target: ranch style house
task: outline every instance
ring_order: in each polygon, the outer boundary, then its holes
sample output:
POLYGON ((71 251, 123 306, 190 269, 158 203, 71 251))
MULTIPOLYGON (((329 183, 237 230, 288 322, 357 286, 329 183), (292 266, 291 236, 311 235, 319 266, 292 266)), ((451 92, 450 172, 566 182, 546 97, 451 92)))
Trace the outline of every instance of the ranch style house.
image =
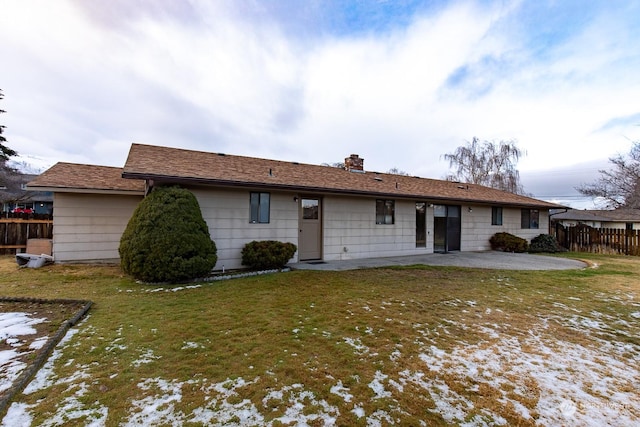
POLYGON ((275 240, 294 243, 299 248, 291 262, 336 260, 423 254, 436 252, 489 250, 489 237, 498 232, 508 232, 529 240, 548 231, 549 210, 563 206, 478 185, 417 177, 367 171, 363 168, 363 159, 354 154, 346 158, 344 168, 256 158, 132 143, 124 168, 65 163, 58 163, 29 183, 29 189, 53 192, 54 206, 53 254, 56 262, 117 262, 120 238, 136 206, 154 186, 179 185, 194 193, 218 250, 217 270, 241 268, 241 250, 246 243, 255 240, 275 240))

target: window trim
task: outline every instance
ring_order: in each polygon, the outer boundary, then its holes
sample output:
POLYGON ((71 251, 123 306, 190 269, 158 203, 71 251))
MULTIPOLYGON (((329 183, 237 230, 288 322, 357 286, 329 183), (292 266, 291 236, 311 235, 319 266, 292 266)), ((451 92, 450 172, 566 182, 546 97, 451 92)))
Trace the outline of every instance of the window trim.
POLYGON ((539 210, 535 209, 523 208, 521 211, 521 229, 539 229, 539 210), (535 215, 531 215, 534 213, 535 215))
POLYGON ((270 223, 270 192, 250 192, 250 214, 249 223, 254 224, 266 224, 270 223), (266 206, 266 213, 264 211, 266 206), (266 215, 266 220, 264 217, 266 215))
POLYGON ((503 224, 503 207, 499 206, 492 206, 491 209, 491 225, 494 226, 502 226, 503 224))
POLYGON ((391 199, 376 199, 375 204, 375 219, 376 225, 395 225, 395 200, 391 199), (387 221, 388 217, 390 217, 390 222, 387 221), (382 211, 380 211, 380 207, 382 207, 382 211))

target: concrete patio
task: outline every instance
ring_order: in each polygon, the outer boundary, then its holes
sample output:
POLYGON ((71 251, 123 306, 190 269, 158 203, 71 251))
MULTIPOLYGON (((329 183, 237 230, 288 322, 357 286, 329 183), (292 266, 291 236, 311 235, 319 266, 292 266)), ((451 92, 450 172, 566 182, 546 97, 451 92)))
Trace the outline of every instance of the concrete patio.
POLYGON ((482 251, 480 252, 457 252, 391 257, 357 259, 334 261, 308 261, 290 264, 291 269, 336 271, 393 266, 403 266, 420 264, 438 266, 450 266, 510 270, 562 270, 586 268, 587 264, 581 261, 535 254, 517 253, 509 253, 494 251, 482 251))

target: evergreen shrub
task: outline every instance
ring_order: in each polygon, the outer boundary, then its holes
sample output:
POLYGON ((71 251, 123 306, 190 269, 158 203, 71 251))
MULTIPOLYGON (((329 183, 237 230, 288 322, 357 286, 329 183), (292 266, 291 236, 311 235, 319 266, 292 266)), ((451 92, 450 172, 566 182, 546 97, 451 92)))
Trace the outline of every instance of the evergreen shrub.
POLYGON ((505 232, 501 232, 493 235, 490 239, 490 245, 493 250, 498 250, 506 252, 515 252, 519 253, 526 252, 528 248, 528 244, 527 240, 511 234, 505 232))
POLYGON ((215 266, 217 259, 217 251, 215 242, 211 240, 208 227, 203 218, 197 199, 190 191, 176 186, 170 187, 157 187, 146 197, 142 200, 135 210, 121 238, 119 249, 122 269, 128 274, 139 280, 147 282, 180 282, 208 275, 215 266))
POLYGON ((297 249, 295 244, 287 242, 287 243, 271 240, 265 241, 253 241, 246 244, 243 248, 241 253, 242 257, 242 264, 250 268, 259 270, 270 269, 283 268, 286 264, 294 255, 297 249))
POLYGON ((540 234, 540 235, 532 239, 529 248, 529 252, 534 253, 553 253, 567 251, 558 244, 556 239, 552 235, 546 234, 540 234))

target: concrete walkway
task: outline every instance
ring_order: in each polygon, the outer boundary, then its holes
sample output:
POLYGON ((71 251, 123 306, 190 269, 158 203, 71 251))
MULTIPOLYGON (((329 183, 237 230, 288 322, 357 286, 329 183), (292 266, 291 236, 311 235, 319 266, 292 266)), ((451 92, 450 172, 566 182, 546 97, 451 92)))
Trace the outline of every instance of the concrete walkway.
POLYGON ((508 253, 495 251, 484 251, 480 252, 453 252, 445 254, 430 254, 406 256, 373 258, 333 261, 320 262, 316 261, 302 262, 288 265, 293 269, 306 270, 318 270, 337 271, 390 266, 403 266, 420 264, 438 266, 452 266, 478 268, 512 270, 560 270, 585 268, 587 265, 583 262, 575 260, 541 255, 508 253))

